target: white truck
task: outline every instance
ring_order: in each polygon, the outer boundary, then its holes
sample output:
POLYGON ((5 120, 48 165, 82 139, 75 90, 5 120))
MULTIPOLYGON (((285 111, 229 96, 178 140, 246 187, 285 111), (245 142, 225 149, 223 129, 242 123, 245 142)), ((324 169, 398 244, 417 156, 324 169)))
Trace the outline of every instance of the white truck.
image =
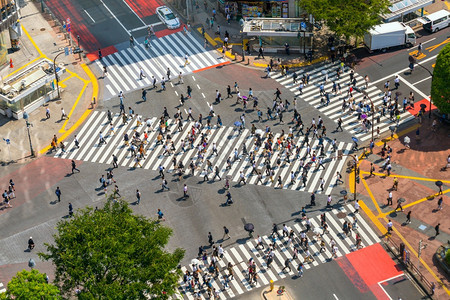
POLYGON ((390 23, 386 23, 375 26, 367 32, 364 36, 364 43, 370 52, 377 50, 381 50, 384 52, 389 48, 399 46, 403 46, 414 45, 416 42, 416 37, 414 32, 412 28, 400 22, 392 22, 390 23))

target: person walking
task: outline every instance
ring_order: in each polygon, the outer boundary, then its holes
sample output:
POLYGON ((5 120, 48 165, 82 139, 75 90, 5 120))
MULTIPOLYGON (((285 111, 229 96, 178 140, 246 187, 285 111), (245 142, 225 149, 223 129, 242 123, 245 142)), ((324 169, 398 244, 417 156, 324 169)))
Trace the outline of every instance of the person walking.
POLYGON ((440 234, 440 223, 439 223, 435 226, 434 230, 435 228, 435 237, 440 234))
POLYGON ((141 97, 144 102, 146 102, 147 98, 146 100, 147 91, 144 87, 142 90, 142 94, 141 97))
POLYGON ((67 114, 65 112, 64 108, 61 108, 61 119, 60 120, 68 119, 67 114))
POLYGON ((137 198, 136 204, 139 205, 140 203, 141 198, 141 194, 138 188, 136 191, 136 200, 137 198))
POLYGON ((118 159, 116 155, 114 154, 112 154, 113 160, 113 168, 118 168, 118 159))
POLYGON ((389 194, 387 198, 387 206, 392 205, 393 203, 392 199, 393 197, 392 192, 389 192, 389 194))
POLYGON ((410 211, 407 213, 406 220, 406 224, 410 224, 411 222, 411 215, 412 211, 410 211))
POLYGON ((184 184, 183 191, 183 197, 186 198, 188 197, 188 188, 186 184, 184 184))
POLYGON ((72 174, 74 174, 74 170, 78 171, 79 173, 80 171, 80 170, 76 168, 76 164, 74 160, 71 160, 72 172, 72 174))
POLYGON ((388 223, 387 224, 387 234, 391 234, 391 232, 393 229, 393 224, 391 220, 389 219, 388 223))
POLYGON ((60 202, 61 198, 61 194, 62 194, 60 189, 59 186, 58 186, 55 191, 55 193, 57 197, 57 201, 60 202))
POLYGON ((222 240, 224 240, 226 236, 227 237, 229 237, 226 239, 230 239, 231 237, 229 234, 229 229, 225 226, 223 226, 224 234, 222 240))
POLYGON ((68 207, 69 212, 69 216, 72 217, 73 215, 73 208, 72 203, 69 202, 68 207))
POLYGON ((212 235, 211 232, 208 232, 208 242, 210 247, 214 244, 214 240, 212 235))
POLYGON ((438 203, 438 210, 442 210, 443 197, 440 197, 438 200, 437 205, 438 203))

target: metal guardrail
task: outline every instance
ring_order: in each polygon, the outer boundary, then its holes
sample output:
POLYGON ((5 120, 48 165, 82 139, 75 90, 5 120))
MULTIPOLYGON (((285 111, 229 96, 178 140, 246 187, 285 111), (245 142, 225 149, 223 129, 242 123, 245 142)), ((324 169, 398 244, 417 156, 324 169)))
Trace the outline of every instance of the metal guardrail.
POLYGON ((416 265, 408 258, 405 260, 401 251, 401 247, 394 242, 391 237, 387 237, 383 242, 386 249, 388 249, 402 264, 406 268, 410 275, 411 275, 427 294, 432 300, 434 293, 435 285, 428 280, 422 273, 416 265))

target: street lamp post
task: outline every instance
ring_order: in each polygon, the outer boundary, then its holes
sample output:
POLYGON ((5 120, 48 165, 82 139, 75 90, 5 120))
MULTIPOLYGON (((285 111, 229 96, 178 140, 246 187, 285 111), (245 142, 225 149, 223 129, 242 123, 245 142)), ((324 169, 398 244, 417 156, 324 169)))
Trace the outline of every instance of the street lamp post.
POLYGON ((31 139, 30 130, 30 126, 32 126, 32 124, 28 122, 28 119, 29 117, 26 111, 24 111, 23 116, 24 120, 25 118, 27 130, 29 142, 30 147, 31 157, 35 157, 34 149, 33 148, 31 139))
POLYGON ((58 99, 60 99, 59 83, 59 79, 57 74, 57 70, 56 59, 62 54, 66 52, 63 51, 59 53, 58 53, 54 59, 53 58, 54 67, 55 79, 56 83, 56 87, 58 95, 58 99))
MULTIPOLYGON (((427 68, 420 64, 416 62, 416 64, 427 71, 430 75, 433 81, 433 73, 427 68)), ((431 118, 432 102, 431 104, 432 99, 430 97, 429 114, 429 118, 431 118)))
POLYGON ((371 135, 372 142, 373 140, 374 142, 374 122, 375 108, 373 102, 369 96, 367 92, 367 91, 364 90, 363 93, 367 98, 370 102, 371 103, 372 117, 371 135))
POLYGON ((27 121, 29 120, 26 120, 26 124, 28 136, 29 142, 30 147, 31 157, 35 157, 34 149, 33 149, 30 133, 30 126, 33 126, 27 121))

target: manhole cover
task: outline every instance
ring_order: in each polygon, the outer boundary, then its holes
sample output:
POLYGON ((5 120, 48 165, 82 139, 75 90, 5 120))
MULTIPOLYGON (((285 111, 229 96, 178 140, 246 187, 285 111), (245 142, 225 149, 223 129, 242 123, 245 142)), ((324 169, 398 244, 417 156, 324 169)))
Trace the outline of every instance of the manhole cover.
POLYGON ((79 63, 77 62, 73 62, 72 65, 77 65, 79 63))
POLYGON ((45 31, 46 29, 45 28, 41 28, 40 31, 45 31))
POLYGON ((341 219, 345 218, 347 215, 347 214, 343 212, 340 212, 336 214, 337 217, 341 219))
POLYGON ((57 102, 56 100, 56 104, 61 104, 62 101, 58 100, 57 102))

